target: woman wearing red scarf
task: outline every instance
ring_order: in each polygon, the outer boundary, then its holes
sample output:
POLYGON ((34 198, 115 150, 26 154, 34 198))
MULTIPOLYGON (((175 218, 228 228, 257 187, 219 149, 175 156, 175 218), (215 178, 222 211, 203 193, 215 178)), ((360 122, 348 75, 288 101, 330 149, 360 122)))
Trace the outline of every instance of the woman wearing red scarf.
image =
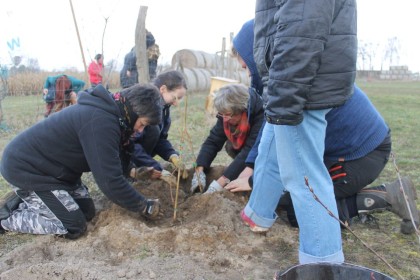
POLYGON ((245 167, 245 161, 249 152, 256 140, 258 133, 263 122, 263 103, 260 97, 253 88, 248 88, 241 84, 230 84, 219 89, 214 100, 214 106, 218 112, 217 117, 217 122, 211 130, 209 135, 202 145, 196 163, 196 171, 193 177, 191 187, 191 192, 193 193, 199 190, 208 193, 212 193, 218 191, 222 191, 224 186, 236 178, 245 167), (224 145, 227 152, 234 160, 228 165, 219 179, 215 180, 206 188, 206 178, 205 174, 212 162, 224 145))

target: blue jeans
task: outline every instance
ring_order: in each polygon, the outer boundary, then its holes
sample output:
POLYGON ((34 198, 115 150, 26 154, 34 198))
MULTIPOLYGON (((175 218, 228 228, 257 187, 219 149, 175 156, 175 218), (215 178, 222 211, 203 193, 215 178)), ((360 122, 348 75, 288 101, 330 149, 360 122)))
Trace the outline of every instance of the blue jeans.
POLYGON ((314 198, 305 182, 307 176, 309 185, 319 199, 334 215, 338 218, 337 208, 331 179, 323 161, 325 133, 327 124, 324 116, 330 110, 313 110, 304 112, 304 118, 302 123, 296 126, 265 124, 255 164, 254 175, 254 186, 249 201, 244 210, 246 215, 257 225, 263 227, 271 227, 277 218, 275 210, 281 196, 285 190, 290 192, 299 226, 300 245, 299 250, 299 260, 300 264, 315 262, 344 262, 344 257, 342 249, 341 231, 339 222, 330 216, 325 208, 318 202, 314 198))

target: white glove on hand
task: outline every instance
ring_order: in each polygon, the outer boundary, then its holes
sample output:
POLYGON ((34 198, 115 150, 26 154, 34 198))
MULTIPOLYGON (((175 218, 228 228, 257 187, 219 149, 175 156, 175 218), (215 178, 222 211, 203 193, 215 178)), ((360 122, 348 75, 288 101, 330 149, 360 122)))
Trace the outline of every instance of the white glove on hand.
POLYGON ((193 178, 191 184, 191 188, 190 190, 192 194, 196 192, 197 190, 198 189, 202 191, 203 191, 206 185, 206 176, 204 172, 202 171, 198 171, 200 172, 194 172, 193 178), (198 187, 201 186, 201 188, 198 187), (198 173, 198 177, 197 175, 198 173))
POLYGON ((211 184, 209 186, 207 190, 204 194, 211 194, 211 193, 223 191, 225 189, 215 180, 213 180, 211 184))

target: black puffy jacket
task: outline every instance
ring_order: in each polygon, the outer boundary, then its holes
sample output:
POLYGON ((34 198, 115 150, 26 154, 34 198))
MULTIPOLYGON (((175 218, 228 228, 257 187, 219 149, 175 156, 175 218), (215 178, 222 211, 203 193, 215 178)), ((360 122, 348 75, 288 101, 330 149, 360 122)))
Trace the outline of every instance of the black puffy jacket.
POLYGON ((254 54, 258 69, 264 84, 264 91, 263 96, 265 108, 265 117, 268 122, 274 124, 297 125, 303 120, 303 110, 317 110, 340 106, 348 100, 353 92, 353 85, 356 74, 357 42, 357 25, 356 0, 257 0, 256 4, 254 54))
POLYGON ((9 183, 23 190, 36 191, 41 191, 62 189, 69 191, 74 190, 83 173, 91 171, 99 188, 110 200, 124 208, 137 212, 143 211, 145 204, 145 198, 132 187, 123 175, 120 154, 121 129, 119 124, 120 110, 109 93, 101 86, 97 86, 91 93, 85 92, 79 92, 78 103, 50 116, 27 129, 15 137, 4 149, 0 169, 2 175, 9 183))

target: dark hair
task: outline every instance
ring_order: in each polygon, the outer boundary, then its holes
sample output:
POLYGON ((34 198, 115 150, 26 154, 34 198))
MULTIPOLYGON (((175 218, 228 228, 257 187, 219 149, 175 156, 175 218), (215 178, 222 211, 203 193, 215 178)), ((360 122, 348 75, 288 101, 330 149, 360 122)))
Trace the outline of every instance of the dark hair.
POLYGON ((147 30, 146 31, 146 48, 148 48, 153 45, 155 44, 155 39, 152 33, 147 30))
POLYGON ((169 89, 167 90, 173 90, 178 88, 183 87, 188 90, 185 79, 181 72, 180 72, 176 70, 170 70, 172 71, 167 71, 159 74, 153 81, 153 83, 156 87, 160 88, 163 85, 167 85, 165 86, 169 89))
POLYGON ((161 97, 158 88, 151 84, 137 84, 121 91, 121 95, 125 97, 129 103, 134 114, 136 114, 138 119, 144 117, 148 119, 150 125, 156 125, 160 123, 162 116, 161 111, 162 113, 161 97))
POLYGON ((102 54, 96 54, 94 58, 96 59, 94 60, 98 60, 102 58, 102 54))

